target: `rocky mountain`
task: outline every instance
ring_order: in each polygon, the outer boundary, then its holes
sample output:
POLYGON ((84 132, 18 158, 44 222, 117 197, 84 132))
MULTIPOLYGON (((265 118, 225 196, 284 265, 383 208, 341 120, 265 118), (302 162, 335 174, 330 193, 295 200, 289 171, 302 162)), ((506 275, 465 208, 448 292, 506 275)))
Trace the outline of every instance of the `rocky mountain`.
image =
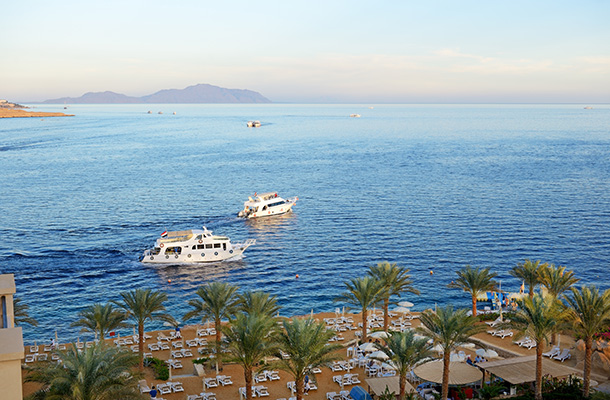
POLYGON ((207 84, 199 84, 182 89, 168 89, 159 91, 153 94, 140 97, 133 97, 108 91, 104 92, 89 92, 80 97, 76 98, 67 97, 56 99, 47 100, 42 103, 55 104, 119 104, 142 103, 156 104, 163 103, 189 103, 193 104, 200 103, 271 103, 271 101, 257 92, 248 90, 238 89, 228 89, 207 84))

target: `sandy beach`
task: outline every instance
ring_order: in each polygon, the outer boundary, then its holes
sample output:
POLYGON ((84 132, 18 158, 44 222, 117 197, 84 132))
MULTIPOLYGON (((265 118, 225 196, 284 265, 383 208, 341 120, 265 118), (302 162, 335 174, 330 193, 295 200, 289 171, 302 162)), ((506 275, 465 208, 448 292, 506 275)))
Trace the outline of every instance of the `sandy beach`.
POLYGON ((75 116, 71 114, 67 114, 59 112, 37 112, 27 111, 19 109, 7 108, 0 108, 0 118, 13 118, 36 117, 60 117, 75 116))
MULTIPOLYGON (((203 391, 215 393, 217 399, 236 400, 240 399, 239 388, 245 386, 243 369, 240 364, 225 363, 223 370, 218 374, 228 376, 233 383, 229 385, 205 388, 203 379, 216 377, 216 370, 207 368, 203 377, 197 376, 192 361, 200 356, 197 351, 199 346, 188 347, 187 342, 197 338, 207 341, 209 347, 213 346, 214 335, 197 335, 197 330, 203 326, 195 325, 181 328, 182 339, 163 342, 169 344, 170 350, 161 350, 152 352, 154 357, 164 360, 171 359, 171 352, 180 348, 192 350, 193 356, 179 358, 183 368, 171 370, 171 381, 181 383, 185 392, 159 395, 166 400, 182 400, 193 394, 198 394, 203 391)), ((511 337, 502 338, 486 333, 482 333, 473 337, 489 349, 495 350, 502 356, 507 358, 535 354, 535 350, 517 346, 511 337)), ((339 392, 342 388, 333 381, 333 376, 348 373, 344 371, 333 371, 327 367, 323 367, 320 374, 315 374, 313 380, 317 386, 317 390, 312 390, 307 397, 313 399, 325 399, 327 392, 339 392)), ((361 322, 360 314, 345 314, 345 317, 353 320, 352 328, 340 332, 338 336, 343 339, 336 342, 344 346, 337 353, 345 362, 351 358, 348 354, 356 345, 356 332, 362 329, 357 325, 361 322)), ((291 392, 287 387, 287 383, 294 380, 288 373, 279 370, 279 380, 261 382, 256 385, 264 385, 268 390, 270 399, 286 399, 292 396, 291 392)), ((152 338, 146 340, 145 352, 149 352, 147 345, 159 342, 160 334, 168 337, 173 330, 146 332, 152 338)), ((357 375, 360 381, 359 385, 367 389, 365 368, 356 365, 349 372, 357 375)), ((145 379, 149 387, 167 383, 154 378, 151 368, 145 368, 145 379)), ((561 347, 574 347, 574 339, 566 335, 561 335, 561 347)), ((38 389, 38 384, 28 383, 23 386, 24 397, 38 389)), ((320 321, 336 317, 335 313, 314 313, 314 318, 320 321)), ((476 350, 479 346, 460 349, 474 360, 476 350)), ((260 370, 276 370, 271 359, 267 367, 261 367, 260 370)), ((562 365, 574 367, 576 360, 566 360, 562 365)), ((419 326, 419 318, 411 319, 412 328, 419 326)), ((118 338, 106 339, 110 345, 118 338)), ((399 319, 397 315, 391 321, 397 323, 399 319)), ((30 353, 30 348, 26 345, 26 355, 30 353)), ((346 386, 343 390, 350 390, 352 386, 346 386)), ((376 315, 381 318, 379 310, 376 315)))

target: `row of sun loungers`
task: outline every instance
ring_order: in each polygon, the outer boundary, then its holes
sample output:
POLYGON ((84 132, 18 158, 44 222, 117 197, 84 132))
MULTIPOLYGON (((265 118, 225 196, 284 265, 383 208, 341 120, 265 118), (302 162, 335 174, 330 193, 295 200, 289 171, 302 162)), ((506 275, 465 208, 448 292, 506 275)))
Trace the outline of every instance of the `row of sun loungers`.
POLYGON ((199 337, 204 336, 206 336, 210 335, 211 336, 216 335, 216 331, 215 328, 198 328, 197 331, 196 335, 199 337))
POLYGON ((216 396, 215 393, 207 392, 202 392, 199 394, 189 395, 187 396, 187 400, 216 400, 216 396))
POLYGON ((361 383, 361 382, 358 378, 358 374, 345 374, 343 375, 339 375, 333 376, 333 382, 335 382, 342 386, 347 386, 361 383))
POLYGON ((506 337, 512 337, 514 333, 512 330, 505 330, 502 329, 498 330, 491 330, 486 332, 492 335, 499 337, 503 339, 506 337))
POLYGON ((542 354, 542 355, 551 358, 549 359, 554 359, 558 360, 562 362, 572 357, 568 348, 562 350, 560 347, 557 346, 547 352, 542 354))
MULTIPOLYGON (((266 397, 270 395, 267 387, 261 385, 259 386, 252 386, 252 397, 266 397)), ((239 390, 240 396, 241 394, 244 398, 246 395, 246 387, 240 387, 239 390)))

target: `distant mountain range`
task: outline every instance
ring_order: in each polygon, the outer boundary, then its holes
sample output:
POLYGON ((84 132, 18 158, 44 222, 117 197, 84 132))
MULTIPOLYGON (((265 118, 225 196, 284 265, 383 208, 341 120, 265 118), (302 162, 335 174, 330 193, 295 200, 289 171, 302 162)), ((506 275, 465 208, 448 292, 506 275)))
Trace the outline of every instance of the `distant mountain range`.
POLYGON ((249 90, 235 89, 228 89, 207 84, 198 84, 184 89, 168 89, 159 91, 153 94, 140 97, 134 97, 109 91, 103 92, 89 92, 78 98, 67 97, 47 100, 42 103, 50 104, 124 104, 147 103, 151 104, 182 103, 271 103, 271 101, 257 92, 249 90))

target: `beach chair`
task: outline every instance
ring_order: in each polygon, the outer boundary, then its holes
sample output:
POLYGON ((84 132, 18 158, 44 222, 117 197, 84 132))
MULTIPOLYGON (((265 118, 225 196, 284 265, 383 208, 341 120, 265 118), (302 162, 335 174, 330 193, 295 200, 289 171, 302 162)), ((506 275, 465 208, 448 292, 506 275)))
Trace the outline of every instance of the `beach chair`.
POLYGON ((31 363, 35 361, 35 355, 33 354, 29 354, 25 356, 25 363, 31 363))
POLYGON ((33 346, 29 346, 29 349, 30 353, 35 353, 39 352, 39 346, 37 345, 35 346, 31 345, 33 346))
POLYGON ((268 388, 264 386, 256 386, 255 385, 254 390, 257 396, 262 397, 266 397, 270 395, 268 391, 268 388))
POLYGON ((189 395, 187 396, 187 400, 203 400, 203 397, 200 395, 195 394, 193 395, 189 395))
MULTIPOLYGON (((210 392, 206 393, 202 392, 201 395, 204 400, 216 400, 216 396, 215 393, 210 392)), ((245 387, 244 389, 244 394, 245 392, 245 387)))
POLYGON ((512 330, 506 330, 501 334, 497 336, 500 336, 503 340, 506 337, 512 337, 514 333, 513 332, 512 330))
POLYGON ((541 354, 547 357, 552 358, 562 353, 560 347, 556 346, 547 352, 541 354))
POLYGON ((311 373, 317 374, 321 374, 322 372, 322 370, 320 368, 316 367, 311 370, 313 372, 311 373))
POLYGON ((497 320, 491 321, 486 321, 485 323, 491 327, 494 327, 499 324, 503 322, 501 318, 499 317, 495 319, 497 320))
POLYGON ((40 361, 46 361, 47 359, 47 354, 43 353, 37 356, 37 360, 40 361))
POLYGON ((175 349, 179 349, 183 348, 183 344, 182 341, 174 341, 176 342, 172 342, 172 347, 175 349))
POLYGON ((533 348, 537 346, 537 342, 535 340, 531 340, 531 341, 524 345, 523 347, 524 347, 531 350, 533 348))
POLYGON ((281 350, 279 351, 282 359, 290 359, 290 355, 286 353, 281 350))
POLYGON ((138 382, 138 386, 141 393, 148 393, 152 390, 151 389, 148 385, 146 380, 143 379, 138 382))
POLYGON ((561 352, 562 353, 551 358, 553 358, 562 362, 566 360, 567 359, 571 358, 571 355, 569 349, 565 349, 561 352))
POLYGON ((219 383, 221 383, 222 386, 230 385, 234 384, 233 383, 230 376, 218 376, 217 379, 219 383))
POLYGON ((171 394, 171 388, 166 384, 160 384, 158 385, 157 386, 157 390, 162 394, 171 394))
POLYGON ((184 389, 181 383, 178 382, 171 386, 172 391, 175 393, 180 392, 184 392, 184 389))
POLYGON ((532 340, 527 336, 518 340, 513 341, 513 343, 519 346, 523 346, 522 345, 527 343, 528 342, 532 340))
POLYGON ((340 399, 340 395, 335 392, 327 392, 326 395, 326 399, 329 400, 336 400, 340 399))
POLYGON ((255 383, 259 383, 262 382, 267 381, 267 376, 264 374, 258 374, 254 376, 254 379, 255 383))
POLYGON ((206 387, 206 388, 217 387, 218 387, 218 383, 216 378, 206 378, 204 382, 206 387))

